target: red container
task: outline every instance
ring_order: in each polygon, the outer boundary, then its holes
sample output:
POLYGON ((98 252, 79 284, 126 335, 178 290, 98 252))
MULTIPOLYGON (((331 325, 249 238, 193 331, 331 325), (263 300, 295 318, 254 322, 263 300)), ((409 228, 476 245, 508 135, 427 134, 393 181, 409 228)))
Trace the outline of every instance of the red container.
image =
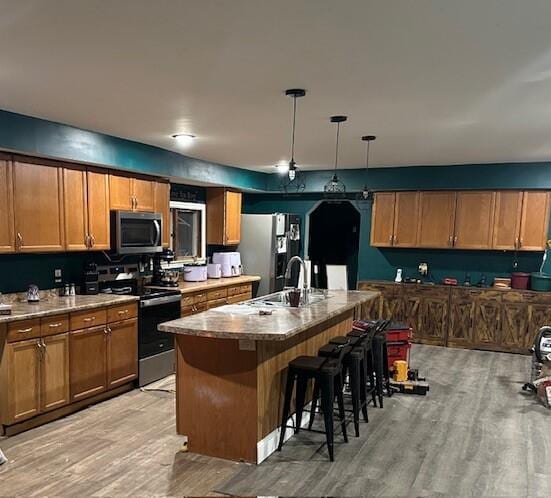
POLYGON ((404 325, 403 328, 389 329, 386 333, 387 342, 395 342, 408 341, 412 339, 413 334, 412 329, 404 325))
POLYGON ((399 360, 406 361, 409 366, 409 361, 411 345, 409 342, 387 342, 388 367, 390 370, 393 366, 394 361, 399 360))
POLYGON ((529 286, 530 273, 520 272, 513 272, 511 276, 511 287, 514 289, 527 290, 529 286))

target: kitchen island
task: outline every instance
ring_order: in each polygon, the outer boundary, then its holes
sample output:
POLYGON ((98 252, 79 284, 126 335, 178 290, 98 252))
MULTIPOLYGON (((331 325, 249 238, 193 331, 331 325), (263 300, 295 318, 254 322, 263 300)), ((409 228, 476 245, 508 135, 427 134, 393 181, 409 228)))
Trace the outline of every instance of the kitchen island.
POLYGON ((176 389, 177 433, 188 437, 188 448, 192 452, 228 459, 259 463, 276 450, 282 408, 287 364, 299 355, 316 355, 319 348, 333 337, 346 334, 351 330, 352 322, 362 305, 378 297, 380 293, 371 291, 329 291, 328 297, 299 308, 271 306, 272 315, 261 315, 259 311, 269 308, 256 300, 236 305, 228 305, 159 325, 159 330, 175 334, 177 358, 176 389))

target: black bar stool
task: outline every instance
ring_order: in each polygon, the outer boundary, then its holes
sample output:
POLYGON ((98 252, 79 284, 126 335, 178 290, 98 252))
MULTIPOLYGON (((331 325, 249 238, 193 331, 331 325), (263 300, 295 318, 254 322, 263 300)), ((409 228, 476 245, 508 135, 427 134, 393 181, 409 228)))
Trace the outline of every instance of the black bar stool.
POLYGON ((353 330, 346 335, 348 339, 356 338, 364 351, 364 355, 361 373, 363 378, 362 381, 366 386, 366 396, 371 395, 372 402, 374 407, 377 407, 377 389, 374 372, 375 371, 374 364, 373 344, 374 328, 367 332, 362 332, 357 330, 353 330))
POLYGON ((343 393, 342 370, 342 356, 335 359, 310 356, 300 356, 290 362, 288 370, 282 419, 278 449, 280 452, 283 445, 287 424, 290 414, 290 408, 295 380, 297 384, 296 393, 296 423, 294 429, 295 434, 299 433, 301 425, 308 381, 312 379, 319 384, 321 392, 321 402, 324 418, 326 440, 330 461, 334 461, 334 443, 333 406, 336 396, 344 441, 348 442, 346 428, 343 393))
POLYGON ((383 408, 383 400, 384 390, 386 387, 387 395, 390 397, 392 393, 390 387, 390 380, 388 366, 388 360, 386 338, 384 331, 374 335, 373 340, 373 353, 375 372, 377 396, 378 396, 380 408, 383 408))

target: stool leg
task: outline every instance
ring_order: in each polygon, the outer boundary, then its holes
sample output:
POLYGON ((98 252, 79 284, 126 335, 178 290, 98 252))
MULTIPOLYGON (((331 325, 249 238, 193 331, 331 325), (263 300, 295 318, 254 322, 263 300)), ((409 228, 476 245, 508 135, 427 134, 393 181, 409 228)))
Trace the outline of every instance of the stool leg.
POLYGON ((346 425, 345 417, 344 398, 343 392, 344 386, 344 382, 342 374, 340 374, 335 377, 335 394, 336 394, 339 411, 339 417, 341 421, 341 427, 344 441, 348 444, 348 439, 346 425))
POLYGON ((373 405, 374 407, 378 407, 377 406, 376 385, 374 373, 374 366, 373 351, 371 348, 368 353, 367 360, 367 366, 366 366, 368 374, 369 379, 373 405))
POLYGON ((351 390, 353 411, 353 416, 355 432, 356 437, 359 437, 359 424, 360 390, 360 376, 359 361, 351 358, 349 365, 349 374, 351 390))
POLYGON ((295 434, 299 433, 301 427, 302 417, 304 407, 308 378, 304 375, 299 374, 297 381, 296 407, 296 417, 295 434))
POLYGON ((360 402, 365 423, 369 422, 368 416, 367 397, 367 377, 366 358, 365 356, 368 353, 364 351, 364 356, 362 359, 359 366, 360 372, 360 402))
POLYGON ((287 375, 287 379, 286 383, 284 403, 281 426, 280 429, 280 437, 278 447, 278 451, 281 451, 284 440, 286 429, 287 423, 290 413, 290 407, 293 390, 294 380, 295 376, 294 372, 289 369, 287 375))
POLYGON ((324 419, 326 439, 330 461, 334 461, 334 438, 333 415, 334 389, 334 381, 331 375, 321 375, 320 379, 321 403, 324 419))
POLYGON ((375 354, 376 356, 375 362, 376 374, 376 387, 379 404, 380 408, 383 408, 383 359, 384 361, 383 352, 383 346, 381 341, 377 341, 377 345, 375 354))
POLYGON ((319 397, 320 389, 319 385, 319 381, 315 378, 314 384, 310 415, 308 429, 311 430, 312 428, 315 417, 315 413, 317 408, 319 397))
POLYGON ((391 397, 392 393, 392 391, 390 387, 390 380, 388 364, 388 353, 386 344, 386 340, 383 345, 383 362, 384 380, 384 384, 386 388, 388 397, 391 397))

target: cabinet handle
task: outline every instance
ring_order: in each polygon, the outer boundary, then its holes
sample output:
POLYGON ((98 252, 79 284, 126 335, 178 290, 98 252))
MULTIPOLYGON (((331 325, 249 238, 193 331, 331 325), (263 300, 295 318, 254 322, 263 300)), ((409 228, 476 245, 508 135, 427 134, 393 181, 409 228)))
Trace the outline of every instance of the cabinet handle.
POLYGON ((95 243, 95 237, 92 235, 90 235, 90 248, 94 247, 95 243))
POLYGON ((456 235, 453 240, 453 244, 454 246, 457 242, 458 237, 456 235))
POLYGON ((27 333, 32 332, 33 328, 31 327, 24 329, 20 329, 19 328, 18 333, 27 333))
POLYGON ((518 247, 521 248, 523 244, 523 238, 519 238, 519 242, 518 247))
POLYGON ((514 248, 517 249, 518 249, 519 245, 519 239, 520 238, 516 237, 514 243, 514 248))
POLYGON ((62 323, 61 322, 59 323, 49 324, 49 328, 60 328, 58 327, 62 326, 62 323))
POLYGON ((393 235, 390 235, 389 238, 389 243, 392 244, 393 240, 393 235))
POLYGON ((393 242, 395 246, 398 242, 397 236, 395 234, 393 237, 393 242))
POLYGON ((126 310, 122 310, 118 311, 118 315, 122 315, 121 316, 129 313, 129 311, 127 308, 126 310))
POLYGON ((90 317, 87 317, 82 320, 85 322, 91 322, 95 320, 97 318, 94 316, 90 317))
POLYGON ((17 248, 20 250, 23 244, 23 238, 20 232, 17 232, 17 248))

